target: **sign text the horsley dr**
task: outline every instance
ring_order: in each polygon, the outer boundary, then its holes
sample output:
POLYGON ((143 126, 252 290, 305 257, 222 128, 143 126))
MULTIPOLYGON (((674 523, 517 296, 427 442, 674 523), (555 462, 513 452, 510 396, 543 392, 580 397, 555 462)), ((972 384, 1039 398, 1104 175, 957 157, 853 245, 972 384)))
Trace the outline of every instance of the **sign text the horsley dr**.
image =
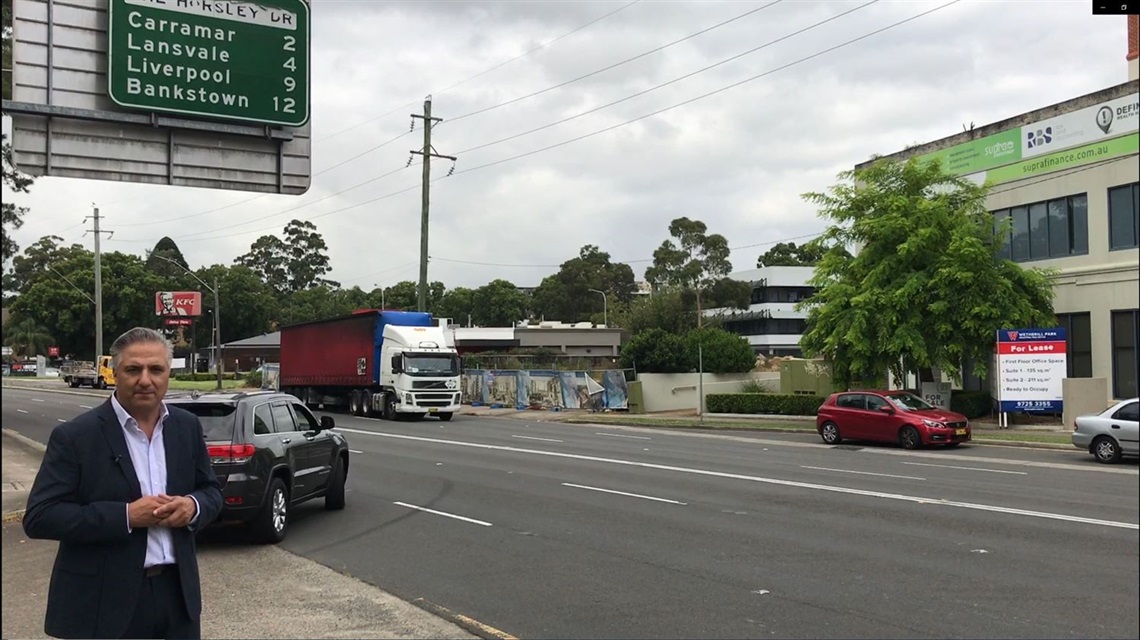
POLYGON ((123 107, 203 117, 298 127, 308 122, 310 106, 310 26, 308 6, 305 0, 275 0, 259 3, 236 0, 110 0, 108 60, 109 96, 123 107))

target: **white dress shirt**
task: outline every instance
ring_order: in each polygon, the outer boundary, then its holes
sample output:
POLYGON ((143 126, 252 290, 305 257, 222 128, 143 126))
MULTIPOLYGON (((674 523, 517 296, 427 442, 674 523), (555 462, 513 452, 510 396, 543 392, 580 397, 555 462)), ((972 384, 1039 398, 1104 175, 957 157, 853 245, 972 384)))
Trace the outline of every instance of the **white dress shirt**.
MULTIPOLYGON (((123 432, 131 459, 143 496, 167 493, 167 474, 163 428, 165 420, 170 414, 166 404, 162 402, 162 411, 150 438, 141 430, 136 420, 130 416, 113 393, 111 402, 123 432)), ((144 567, 177 563, 171 529, 160 526, 147 527, 147 546, 144 567)), ((195 514, 191 524, 197 520, 198 506, 197 500, 190 496, 195 504, 195 514)), ((129 503, 127 509, 127 532, 132 531, 129 518, 129 503)))

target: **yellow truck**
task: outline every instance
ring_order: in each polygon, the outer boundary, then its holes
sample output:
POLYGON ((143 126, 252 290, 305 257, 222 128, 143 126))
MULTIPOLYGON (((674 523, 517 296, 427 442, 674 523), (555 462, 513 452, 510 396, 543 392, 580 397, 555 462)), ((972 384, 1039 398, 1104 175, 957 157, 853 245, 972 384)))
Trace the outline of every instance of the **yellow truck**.
POLYGON ((115 385, 115 380, 110 356, 99 356, 97 363, 86 361, 73 361, 65 363, 60 367, 60 378, 72 388, 76 388, 84 385, 99 389, 103 389, 115 385))

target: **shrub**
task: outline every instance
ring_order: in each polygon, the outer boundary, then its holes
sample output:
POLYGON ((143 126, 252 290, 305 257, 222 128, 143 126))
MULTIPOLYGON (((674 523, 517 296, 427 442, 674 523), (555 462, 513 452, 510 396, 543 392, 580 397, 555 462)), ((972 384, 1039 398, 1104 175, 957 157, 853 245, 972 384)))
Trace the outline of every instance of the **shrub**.
MULTIPOLYGON (((176 374, 173 379, 181 381, 193 381, 198 382, 216 380, 216 372, 212 371, 208 373, 190 373, 176 374)), ((239 379, 238 373, 230 372, 223 372, 223 379, 235 380, 239 379)))
POLYGON ((245 375, 245 382, 247 387, 258 388, 262 388, 263 380, 262 372, 258 371, 251 371, 245 375))
POLYGON ((756 358, 747 340, 739 335, 727 331, 718 327, 705 327, 691 331, 684 337, 694 369, 698 364, 698 345, 703 355, 703 367, 705 372, 717 374, 728 373, 743 373, 751 371, 755 365, 756 358))
POLYGON ((762 393, 736 393, 734 394, 708 394, 706 404, 709 413, 759 414, 804 416, 815 415, 826 398, 821 396, 762 393))
POLYGON ((993 410, 993 399, 987 391, 954 391, 951 395, 951 410, 962 414, 971 419, 990 415, 993 410))

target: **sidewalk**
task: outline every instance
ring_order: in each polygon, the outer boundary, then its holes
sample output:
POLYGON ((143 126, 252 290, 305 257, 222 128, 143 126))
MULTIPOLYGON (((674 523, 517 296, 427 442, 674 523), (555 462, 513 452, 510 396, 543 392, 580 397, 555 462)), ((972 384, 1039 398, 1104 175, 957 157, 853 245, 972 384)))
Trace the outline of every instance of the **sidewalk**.
MULTIPOLYGON (((257 546, 214 540, 207 536, 198 545, 204 610, 202 624, 202 638, 478 638, 456 624, 372 586, 274 546, 257 546)), ((3 498, 4 520, 2 536, 2 638, 47 638, 43 631, 46 592, 57 547, 56 542, 27 539, 18 521, 42 456, 43 446, 9 430, 3 430, 3 498)))

